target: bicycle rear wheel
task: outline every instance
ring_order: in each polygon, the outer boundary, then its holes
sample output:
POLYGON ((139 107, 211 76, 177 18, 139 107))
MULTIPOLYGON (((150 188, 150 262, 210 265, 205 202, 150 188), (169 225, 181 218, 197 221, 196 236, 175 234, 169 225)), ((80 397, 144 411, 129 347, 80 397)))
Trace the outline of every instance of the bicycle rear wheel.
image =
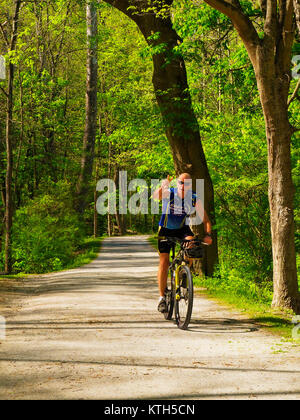
POLYGON ((166 320, 171 320, 173 315, 174 307, 175 287, 175 275, 174 271, 170 269, 168 274, 168 278, 167 287, 165 294, 167 307, 167 311, 163 313, 166 320))
POLYGON ((193 282, 191 272, 189 266, 181 266, 178 274, 179 278, 179 286, 176 291, 175 302, 175 315, 176 321, 178 328, 185 330, 187 329, 190 322, 192 313, 193 305, 193 282))

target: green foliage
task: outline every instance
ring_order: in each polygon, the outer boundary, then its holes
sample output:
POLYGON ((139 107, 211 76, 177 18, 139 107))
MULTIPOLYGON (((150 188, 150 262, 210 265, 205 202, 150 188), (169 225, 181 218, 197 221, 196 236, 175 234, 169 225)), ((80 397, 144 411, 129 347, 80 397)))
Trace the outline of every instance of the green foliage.
POLYGON ((13 227, 13 242, 14 270, 26 273, 34 272, 41 273, 58 270, 62 269, 73 258, 74 252, 83 241, 84 237, 84 230, 78 216, 72 208, 72 204, 69 186, 63 183, 59 183, 52 187, 52 191, 42 194, 33 200, 29 201, 26 206, 22 207, 16 211, 13 227))
MULTIPOLYGON (((13 231, 14 270, 28 272, 44 272, 68 267, 75 261, 85 262, 83 236, 93 234, 94 202, 95 196, 91 193, 87 210, 80 221, 72 208, 72 200, 80 170, 85 113, 86 61, 86 31, 84 2, 76 0, 69 2, 54 0, 50 2, 24 2, 19 23, 19 36, 16 52, 6 55, 4 41, 0 39, 0 51, 16 65, 14 107, 14 201, 16 209, 13 231)), ((174 26, 181 39, 168 60, 177 55, 183 56, 187 67, 189 86, 215 191, 216 219, 219 239, 220 263, 216 277, 212 280, 206 279, 204 284, 212 289, 269 302, 272 288, 271 242, 269 220, 267 162, 267 149, 264 123, 254 72, 246 50, 236 33, 229 19, 204 3, 176 0, 171 11, 174 26)), ((144 178, 150 186, 150 179, 160 179, 174 172, 172 155, 154 93, 152 82, 152 55, 161 53, 165 48, 159 32, 155 32, 145 41, 134 23, 119 11, 103 2, 98 2, 99 29, 98 40, 99 81, 98 86, 99 122, 94 170, 90 183, 91 192, 100 178, 115 178, 119 170, 127 170, 129 179, 144 178)), ((127 231, 148 233, 157 228, 158 218, 126 215, 127 231)), ((5 97, 0 91, 0 185, 5 185, 5 97)), ((297 187, 299 183, 299 137, 296 133, 292 141, 293 178, 297 187)), ((169 15, 170 9, 161 1, 155 1, 144 10, 163 19, 169 15)), ((0 0, 0 18, 3 23, 12 15, 12 2, 0 0)), ((241 2, 244 11, 259 22, 260 14, 253 2, 246 0, 241 2)), ((296 128, 300 126, 299 105, 296 99, 289 108, 291 122, 296 128)), ((107 218, 98 216, 98 235, 108 232, 107 218)), ((295 195, 296 223, 300 224, 299 195, 295 195)), ((4 217, 3 194, 0 198, 0 217, 4 217)), ((174 102, 174 110, 180 110, 182 104, 179 100, 174 102)), ((112 219, 114 233, 118 232, 116 217, 112 219)), ((296 237, 296 245, 299 252, 300 242, 299 233, 296 237)), ((295 42, 292 53, 296 55, 299 47, 295 42)), ((291 82, 291 93, 295 89, 297 80, 291 82)), ((2 256, 4 244, 2 231, 2 256)), ((4 80, 0 87, 7 87, 4 80)), ((180 132, 180 120, 177 127, 180 132)))
POLYGON ((205 277, 207 278, 201 277, 194 282, 199 286, 206 287, 211 292, 216 292, 223 295, 234 296, 254 302, 258 302, 270 305, 272 301, 272 283, 268 282, 261 282, 259 277, 254 278, 252 270, 249 270, 249 256, 241 251, 233 250, 223 247, 224 251, 222 253, 221 258, 222 261, 217 268, 213 278, 205 277), (237 266, 236 262, 240 263, 237 266))
POLYGON ((269 222, 268 187, 268 178, 266 164, 267 147, 263 140, 263 122, 261 117, 242 119, 240 114, 237 118, 228 116, 227 121, 220 117, 218 126, 215 122, 215 132, 206 134, 205 147, 215 186, 217 227, 221 249, 232 250, 241 251, 247 255, 247 259, 241 262, 238 258, 232 263, 230 259, 227 264, 242 267, 252 273, 252 278, 257 276, 263 281, 271 281, 271 242, 269 222))
POLYGON ((170 13, 170 8, 169 1, 163 0, 148 0, 145 2, 141 2, 141 6, 140 4, 139 7, 133 5, 129 6, 127 10, 131 12, 133 15, 136 14, 146 13, 149 14, 154 14, 159 18, 164 19, 169 17, 170 13))

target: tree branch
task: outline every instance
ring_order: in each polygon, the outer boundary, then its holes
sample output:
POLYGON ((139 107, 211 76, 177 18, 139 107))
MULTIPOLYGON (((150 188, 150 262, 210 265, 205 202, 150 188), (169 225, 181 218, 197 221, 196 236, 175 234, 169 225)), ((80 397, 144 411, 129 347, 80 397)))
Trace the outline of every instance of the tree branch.
MULTIPOLYGON (((207 4, 216 9, 230 18, 234 26, 238 32, 244 43, 249 53, 253 65, 256 61, 256 53, 257 47, 262 43, 255 28, 249 17, 245 15, 238 0, 233 0, 229 1, 223 0, 204 0, 207 4)), ((194 2, 200 4, 199 0, 193 0, 194 2)))
POLYGON ((131 7, 135 6, 136 8, 136 4, 134 4, 138 2, 131 2, 128 0, 103 0, 107 3, 111 5, 122 12, 133 20, 136 21, 137 19, 137 13, 130 10, 128 10, 131 5, 131 7))
POLYGON ((264 18, 266 18, 267 8, 267 0, 260 0, 260 5, 263 15, 264 18))
POLYGON ((7 47, 9 47, 9 42, 7 36, 7 35, 2 24, 0 22, 0 28, 5 42, 7 47))
POLYGON ((12 52, 15 48, 17 40, 18 27, 19 15, 20 9, 22 4, 22 0, 15 0, 15 12, 13 22, 13 27, 10 44, 10 49, 12 52))
POLYGON ((271 0, 267 0, 265 1, 266 7, 266 13, 264 29, 265 34, 265 38, 268 42, 271 39, 274 44, 276 39, 277 25, 277 1, 271 0))
MULTIPOLYGON (((294 12, 293 0, 282 0, 280 6, 279 29, 278 34, 276 53, 276 61, 280 66, 280 71, 288 75, 290 74, 292 43, 293 45, 295 35, 294 12)), ((289 86, 287 86, 286 96, 288 94, 289 86)))
POLYGON ((288 107, 289 107, 292 102, 297 98, 297 94, 300 87, 300 77, 297 83, 296 87, 292 95, 288 101, 288 105, 287 103, 288 107))
POLYGON ((7 98, 8 98, 9 95, 8 94, 3 87, 0 86, 0 90, 4 93, 7 98))

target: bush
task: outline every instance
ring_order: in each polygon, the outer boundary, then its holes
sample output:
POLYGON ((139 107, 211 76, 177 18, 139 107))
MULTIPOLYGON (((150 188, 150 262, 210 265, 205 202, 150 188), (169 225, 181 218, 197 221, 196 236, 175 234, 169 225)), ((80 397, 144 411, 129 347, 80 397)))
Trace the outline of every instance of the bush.
POLYGON ((273 283, 268 277, 264 278, 264 273, 257 272, 255 265, 251 256, 246 253, 232 249, 226 253, 223 248, 220 258, 220 262, 217 267, 213 278, 206 278, 202 277, 196 280, 196 284, 206 287, 209 290, 221 295, 233 296, 237 296, 240 298, 244 298, 249 301, 253 301, 263 303, 270 305, 272 300, 272 295, 273 283))
POLYGON ((31 201, 24 207, 17 210, 14 218, 12 238, 13 242, 13 247, 14 271, 28 273, 43 273, 62 269, 66 264, 72 260, 75 250, 83 243, 84 237, 84 228, 72 206, 70 187, 64 183, 60 183, 52 186, 50 193, 43 194, 31 201))

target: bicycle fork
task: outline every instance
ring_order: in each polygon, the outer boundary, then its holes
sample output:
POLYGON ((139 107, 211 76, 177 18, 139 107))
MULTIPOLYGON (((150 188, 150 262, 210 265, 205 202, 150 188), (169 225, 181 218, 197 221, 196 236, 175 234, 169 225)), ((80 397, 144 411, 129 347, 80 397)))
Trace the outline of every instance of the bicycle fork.
POLYGON ((181 266, 180 264, 179 266, 177 266, 175 273, 175 292, 176 290, 175 298, 178 302, 181 298, 180 293, 180 288, 179 273, 181 266))

